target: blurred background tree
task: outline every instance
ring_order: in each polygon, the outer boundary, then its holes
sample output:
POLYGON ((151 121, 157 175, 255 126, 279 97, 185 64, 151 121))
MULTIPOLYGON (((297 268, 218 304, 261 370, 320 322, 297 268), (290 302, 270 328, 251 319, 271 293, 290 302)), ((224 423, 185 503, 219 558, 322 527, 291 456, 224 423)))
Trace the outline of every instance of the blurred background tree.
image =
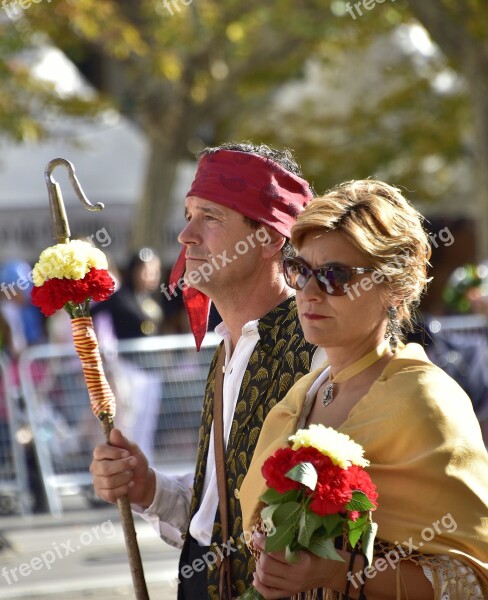
MULTIPOLYGON (((240 138, 294 148, 306 174, 320 192, 342 180, 373 175, 406 187, 411 198, 421 204, 431 201, 461 202, 472 205, 477 194, 479 256, 488 256, 488 120, 487 37, 488 5, 482 0, 402 0, 367 5, 336 0, 276 0, 272 2, 227 0, 81 0, 77 2, 54 0, 49 3, 34 4, 5 26, 10 44, 1 37, 0 53, 13 52, 16 45, 47 37, 76 63, 90 83, 145 132, 150 148, 146 178, 134 224, 133 246, 149 244, 162 251, 161 225, 167 217, 178 164, 207 145, 240 138), (418 25, 420 20, 442 52, 434 48, 418 25), (477 164, 476 186, 471 184, 477 164)), ((0 126, 20 138, 43 133, 29 100, 32 96, 27 74, 14 73, 8 85, 20 89, 19 102, 0 104, 0 126)), ((41 99, 48 98, 49 90, 35 90, 41 99)))

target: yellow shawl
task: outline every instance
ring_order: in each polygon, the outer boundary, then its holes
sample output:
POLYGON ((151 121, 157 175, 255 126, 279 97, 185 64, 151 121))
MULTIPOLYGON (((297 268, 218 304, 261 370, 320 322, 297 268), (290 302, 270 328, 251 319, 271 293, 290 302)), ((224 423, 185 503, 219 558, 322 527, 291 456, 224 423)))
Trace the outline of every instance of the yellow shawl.
MULTIPOLYGON (((399 350, 367 393, 353 408, 339 430, 364 447, 366 458, 371 462, 368 471, 377 487, 379 507, 373 515, 379 526, 378 538, 395 545, 399 543, 406 547, 412 542, 425 554, 444 554, 470 564, 488 590, 488 456, 470 400, 453 379, 429 361, 422 348, 416 344, 409 344, 399 350)), ((281 402, 274 407, 266 419, 256 448, 251 466, 239 492, 243 517, 244 532, 249 530, 258 499, 266 488, 260 469, 265 460, 280 447, 286 446, 288 437, 295 432, 307 391, 320 373, 320 368, 299 380, 281 402)))

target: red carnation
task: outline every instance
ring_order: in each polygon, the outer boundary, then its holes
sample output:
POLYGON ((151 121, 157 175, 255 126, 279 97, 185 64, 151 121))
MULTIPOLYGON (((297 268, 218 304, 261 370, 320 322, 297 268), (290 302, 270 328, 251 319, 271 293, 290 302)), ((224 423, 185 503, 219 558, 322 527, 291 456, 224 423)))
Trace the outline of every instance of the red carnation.
POLYGON ((318 472, 321 469, 328 467, 333 464, 330 458, 315 448, 313 447, 304 447, 299 448, 295 451, 294 456, 292 461, 294 466, 300 463, 310 462, 316 469, 318 472))
POLYGON ((83 279, 78 280, 68 279, 49 279, 44 282, 42 286, 34 287, 32 291, 32 304, 39 307, 45 316, 50 316, 63 307, 70 301, 76 304, 80 304, 89 299, 100 301, 107 299, 114 292, 114 282, 107 270, 91 268, 83 279))
POLYGON ((318 482, 315 490, 312 495, 312 499, 310 507, 313 512, 322 516, 328 514, 336 514, 344 511, 346 504, 352 499, 352 493, 348 476, 348 471, 334 464, 329 459, 330 464, 325 463, 318 471, 318 482))
POLYGON ((361 490, 377 507, 377 501, 378 495, 376 491, 376 487, 373 483, 370 476, 361 466, 353 465, 345 472, 347 473, 351 490, 361 490))
POLYGON ((266 460, 262 467, 262 474, 266 481, 267 486, 274 489, 280 493, 284 493, 290 490, 300 488, 301 484, 285 476, 286 473, 297 464, 294 460, 295 452, 289 447, 283 449, 279 449, 270 457, 266 460))

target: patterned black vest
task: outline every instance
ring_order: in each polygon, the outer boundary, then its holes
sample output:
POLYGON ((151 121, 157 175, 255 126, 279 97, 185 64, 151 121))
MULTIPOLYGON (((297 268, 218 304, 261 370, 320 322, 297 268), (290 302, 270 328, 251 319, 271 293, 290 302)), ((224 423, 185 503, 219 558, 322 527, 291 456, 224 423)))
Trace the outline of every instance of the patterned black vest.
MULTIPOLYGON (((238 492, 251 461, 264 420, 272 407, 284 397, 295 382, 309 372, 311 360, 316 347, 306 342, 298 319, 295 300, 292 296, 272 310, 259 321, 258 329, 260 337, 252 354, 243 378, 235 410, 227 448, 226 464, 229 508, 229 533, 232 539, 222 548, 220 517, 217 509, 211 542, 217 545, 223 554, 230 552, 233 596, 238 596, 251 584, 254 563, 245 543, 245 537, 242 531, 242 519, 238 492)), ((190 521, 199 506, 204 482, 212 421, 214 375, 217 352, 213 359, 208 376, 199 435, 199 441, 192 502, 190 512, 190 521)), ((210 567, 208 571, 208 597, 212 600, 219 600, 218 588, 219 576, 217 567, 210 567)), ((185 544, 182 555, 186 552, 185 544)))

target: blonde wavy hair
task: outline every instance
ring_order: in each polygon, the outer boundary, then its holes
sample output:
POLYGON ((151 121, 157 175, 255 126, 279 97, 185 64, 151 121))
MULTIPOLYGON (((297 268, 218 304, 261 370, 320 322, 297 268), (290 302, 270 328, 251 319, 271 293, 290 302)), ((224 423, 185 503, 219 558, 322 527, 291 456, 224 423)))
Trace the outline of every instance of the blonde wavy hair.
POLYGON ((340 231, 359 250, 368 256, 371 266, 385 275, 382 287, 387 303, 397 306, 399 323, 405 328, 411 328, 413 308, 417 306, 429 280, 427 273, 431 251, 430 239, 423 227, 424 217, 411 205, 397 188, 378 180, 367 179, 347 182, 339 185, 312 201, 299 216, 291 231, 291 243, 299 250, 306 235, 312 231, 340 231))

